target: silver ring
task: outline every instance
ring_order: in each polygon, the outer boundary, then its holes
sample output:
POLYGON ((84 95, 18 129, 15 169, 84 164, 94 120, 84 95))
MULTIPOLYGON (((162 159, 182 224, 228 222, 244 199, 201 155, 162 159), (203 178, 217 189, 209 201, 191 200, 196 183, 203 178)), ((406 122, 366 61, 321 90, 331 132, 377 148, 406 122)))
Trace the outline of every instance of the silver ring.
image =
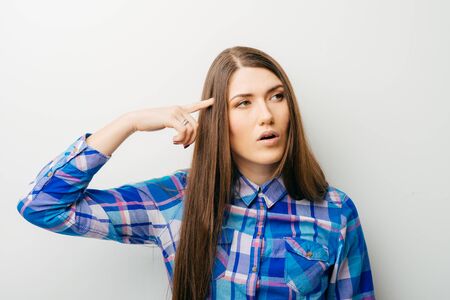
POLYGON ((186 119, 185 119, 182 124, 184 126, 190 122, 186 119))

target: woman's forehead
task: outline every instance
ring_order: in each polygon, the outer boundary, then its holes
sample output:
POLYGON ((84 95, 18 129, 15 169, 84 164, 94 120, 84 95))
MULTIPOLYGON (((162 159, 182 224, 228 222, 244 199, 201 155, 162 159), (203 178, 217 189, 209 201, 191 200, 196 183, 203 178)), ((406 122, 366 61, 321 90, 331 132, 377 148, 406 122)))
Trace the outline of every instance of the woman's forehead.
POLYGON ((278 77, 270 71, 264 68, 253 68, 245 67, 237 70, 232 76, 229 83, 228 89, 229 101, 237 95, 242 94, 263 95, 269 90, 282 84, 278 77))

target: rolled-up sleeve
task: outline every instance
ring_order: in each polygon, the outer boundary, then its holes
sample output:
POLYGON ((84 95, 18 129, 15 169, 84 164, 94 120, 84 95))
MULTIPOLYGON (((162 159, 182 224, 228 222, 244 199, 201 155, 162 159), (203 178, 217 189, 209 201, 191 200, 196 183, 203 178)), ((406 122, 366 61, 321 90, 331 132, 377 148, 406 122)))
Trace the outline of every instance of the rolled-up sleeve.
POLYGON ((159 244, 159 234, 167 225, 166 219, 172 208, 180 200, 183 190, 180 176, 176 173, 136 183, 132 183, 109 189, 96 189, 88 188, 89 183, 98 171, 111 157, 104 154, 89 146, 85 141, 92 133, 87 133, 80 137, 64 151, 44 166, 32 182, 31 190, 24 198, 20 199, 17 205, 18 212, 29 222, 44 229, 61 234, 110 240, 131 244, 159 244), (166 210, 166 216, 160 209, 166 210))
POLYGON ((375 299, 375 295, 371 269, 368 250, 357 209, 351 198, 346 195, 342 205, 342 213, 341 217, 343 226, 341 227, 337 257, 330 280, 327 292, 327 299, 365 299, 363 300, 375 299))

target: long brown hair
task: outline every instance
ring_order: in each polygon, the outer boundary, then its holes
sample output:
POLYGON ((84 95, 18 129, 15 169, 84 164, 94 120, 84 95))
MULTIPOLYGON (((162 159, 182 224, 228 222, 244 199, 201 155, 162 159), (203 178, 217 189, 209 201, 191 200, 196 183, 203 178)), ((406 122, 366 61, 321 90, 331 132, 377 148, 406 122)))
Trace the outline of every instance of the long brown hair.
POLYGON ((284 86, 286 99, 289 107, 290 117, 286 150, 273 176, 281 175, 290 196, 294 199, 306 199, 313 201, 323 198, 328 186, 326 179, 306 140, 296 97, 289 80, 281 66, 269 55, 255 48, 240 46, 236 46, 224 50, 217 56, 208 70, 201 99, 216 98, 213 105, 199 112, 197 136, 190 171, 188 173, 180 238, 176 251, 172 294, 174 300, 204 300, 209 294, 217 243, 224 220, 225 209, 234 193, 234 183, 238 182, 236 166, 231 154, 229 134, 228 111, 228 91, 229 79, 236 70, 242 67, 251 67, 266 68, 277 76, 284 86))

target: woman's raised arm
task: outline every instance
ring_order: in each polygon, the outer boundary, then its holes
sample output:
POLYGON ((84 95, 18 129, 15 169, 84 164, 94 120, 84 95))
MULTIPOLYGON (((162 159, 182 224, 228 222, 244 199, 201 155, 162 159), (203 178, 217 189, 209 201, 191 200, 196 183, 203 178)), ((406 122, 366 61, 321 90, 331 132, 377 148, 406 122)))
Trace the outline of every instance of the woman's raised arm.
POLYGON ((178 140, 184 143, 192 143, 195 138, 196 122, 188 113, 211 105, 213 101, 209 99, 183 107, 177 106, 139 110, 125 114, 93 134, 87 133, 80 137, 65 150, 42 168, 35 179, 31 191, 17 204, 17 209, 22 216, 31 223, 48 230, 62 234, 114 240, 123 243, 149 243, 160 244, 166 242, 166 238, 160 239, 162 233, 173 218, 179 218, 177 208, 181 202, 186 180, 186 170, 181 169, 169 175, 151 179, 143 182, 126 184, 116 188, 100 190, 88 188, 89 183, 101 167, 110 159, 112 154, 127 137, 136 131, 152 131, 172 126, 179 131, 178 140), (182 123, 185 118, 191 125, 185 127, 182 123))

